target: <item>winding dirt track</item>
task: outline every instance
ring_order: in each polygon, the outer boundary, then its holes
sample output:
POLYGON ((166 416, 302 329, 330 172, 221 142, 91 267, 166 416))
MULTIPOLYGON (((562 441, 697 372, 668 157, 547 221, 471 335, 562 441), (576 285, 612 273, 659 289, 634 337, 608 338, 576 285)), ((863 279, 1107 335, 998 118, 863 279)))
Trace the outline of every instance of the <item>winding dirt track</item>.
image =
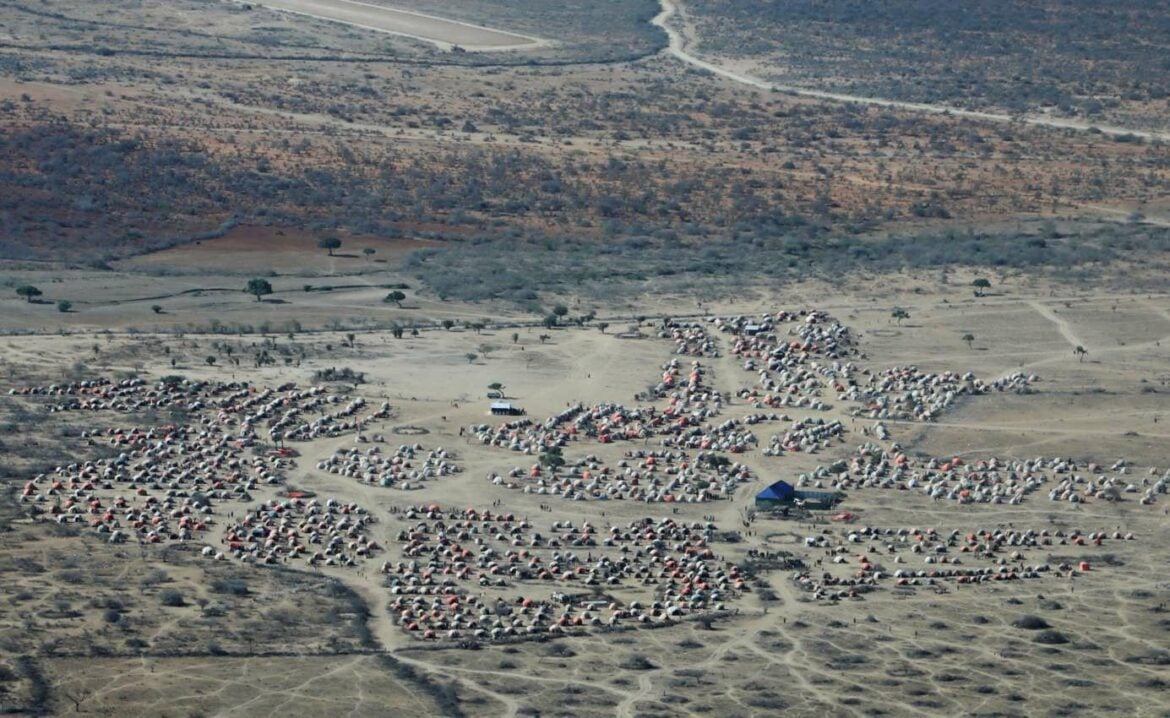
POLYGON ((946 115, 972 120, 1001 123, 1015 123, 1040 127, 1084 131, 1097 131, 1110 136, 1133 135, 1147 140, 1170 141, 1170 133, 1140 130, 1114 126, 1096 125, 1068 119, 1030 116, 1016 117, 1001 113, 970 110, 945 106, 839 93, 776 83, 765 79, 733 71, 712 62, 704 60, 688 51, 685 36, 671 21, 683 22, 681 9, 675 0, 659 0, 661 12, 650 21, 667 34, 669 41, 667 52, 683 62, 741 84, 764 90, 839 102, 864 104, 935 115, 946 115))

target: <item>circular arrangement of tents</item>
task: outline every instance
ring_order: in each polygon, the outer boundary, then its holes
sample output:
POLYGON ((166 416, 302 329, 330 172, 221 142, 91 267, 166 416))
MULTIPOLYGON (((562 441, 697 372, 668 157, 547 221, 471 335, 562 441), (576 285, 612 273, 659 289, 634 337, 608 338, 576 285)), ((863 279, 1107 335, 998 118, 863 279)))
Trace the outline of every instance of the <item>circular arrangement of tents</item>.
POLYGON ((277 454, 246 457, 239 443, 215 431, 174 425, 148 429, 135 427, 83 432, 83 439, 96 443, 99 439, 120 451, 116 456, 60 466, 49 474, 37 475, 24 484, 20 501, 33 504, 34 513, 62 523, 83 523, 117 543, 135 537, 146 543, 189 540, 214 520, 214 504, 223 501, 247 501, 258 487, 279 483, 292 461, 277 454))
POLYGON ((493 473, 487 476, 493 484, 534 494, 559 496, 573 500, 629 500, 653 503, 659 502, 701 503, 730 497, 738 486, 753 479, 750 470, 742 464, 718 460, 712 452, 702 452, 692 455, 682 450, 630 450, 613 470, 592 454, 566 467, 546 468, 536 463, 527 470, 515 466, 506 477, 493 473))
POLYGON ((554 522, 546 534, 510 513, 476 509, 450 510, 433 505, 416 507, 404 515, 415 523, 397 534, 403 559, 382 564, 402 628, 421 638, 502 638, 591 626, 613 626, 626 619, 638 622, 671 622, 706 612, 723 610, 726 602, 750 589, 736 567, 719 560, 709 546, 717 534, 715 524, 646 518, 602 529, 590 523, 554 522), (587 591, 576 598, 557 591, 547 599, 521 597, 513 603, 467 592, 468 585, 489 591, 522 584, 576 585, 587 591), (599 588, 612 590, 639 586, 651 590, 653 599, 624 603, 611 597, 599 602, 599 588))
MULTIPOLYGON (((847 431, 843 422, 810 416, 798 421, 772 411, 787 406, 827 412, 826 396, 858 404, 846 412, 880 421, 865 434, 878 437, 842 459, 798 476, 792 485, 778 480, 757 495, 757 507, 828 508, 846 491, 901 490, 960 504, 1017 504, 1039 490, 1055 502, 1122 501, 1128 494, 1149 505, 1168 489, 1170 472, 1134 476, 1123 460, 1108 467, 1061 458, 1007 459, 922 458, 891 442, 883 419, 934 420, 963 396, 1031 391, 1037 377, 1018 373, 985 383, 970 373, 921 371, 914 366, 869 370, 849 328, 818 310, 664 322, 658 335, 674 348, 634 407, 614 402, 576 403, 542 422, 524 417, 470 427, 474 442, 530 457, 506 473, 487 474, 494 486, 570 500, 686 504, 728 499, 755 475, 732 455, 758 450, 768 458, 839 450, 847 431), (713 368, 699 360, 720 357, 724 342, 753 384, 736 392, 742 411, 728 418, 729 397, 714 387, 713 368), (596 448, 578 460, 567 459, 561 449, 622 443, 625 450, 596 448), (762 443, 756 428, 781 422, 788 426, 762 443)), ((358 504, 294 492, 256 502, 253 493, 273 491, 296 466, 297 449, 259 447, 348 436, 365 445, 364 426, 393 416, 392 407, 317 386, 263 388, 244 383, 169 379, 162 381, 100 379, 10 390, 55 412, 183 412, 188 423, 145 428, 129 426, 82 432, 80 440, 116 452, 116 456, 64 465, 26 481, 20 497, 37 517, 87 526, 113 543, 133 539, 145 543, 201 541, 203 556, 269 566, 303 560, 310 566, 356 568, 384 550, 373 535, 379 518, 358 504), (223 511, 224 502, 247 502, 248 510, 223 511)), ((618 525, 560 520, 540 529, 512 512, 424 504, 389 513, 405 524, 385 532, 394 556, 382 559, 381 570, 396 622, 412 637, 437 640, 508 640, 710 616, 750 590, 741 569, 711 549, 721 535, 712 519, 641 518, 618 525)), ((856 527, 857 514, 846 511, 833 518, 841 524, 802 538, 805 556, 784 558, 795 586, 817 600, 857 599, 882 588, 962 586, 1083 574, 1092 570, 1092 551, 1112 541, 1134 540, 1133 533, 999 527, 958 530, 856 527)), ((415 443, 389 448, 375 435, 372 446, 339 449, 316 463, 318 471, 372 485, 409 489, 462 471, 452 452, 415 443)))
POLYGON ((103 446, 116 450, 118 455, 59 466, 53 473, 34 476, 22 486, 21 501, 31 504, 34 514, 62 523, 83 523, 115 543, 135 538, 144 543, 192 540, 216 522, 216 504, 227 501, 250 502, 256 489, 283 483, 286 472, 295 465, 295 451, 284 447, 246 456, 245 451, 257 447, 261 427, 273 438, 300 440, 356 432, 361 423, 389 415, 388 404, 365 417, 358 417, 366 402, 330 393, 322 387, 299 389, 292 383, 274 389, 255 387, 243 382, 217 382, 169 379, 150 384, 143 379, 93 380, 11 390, 12 395, 49 398, 48 412, 96 412, 122 414, 152 410, 182 411, 191 423, 149 427, 119 426, 81 432, 78 438, 90 450, 103 446))
POLYGON ((840 421, 827 422, 822 418, 807 417, 803 420, 795 422, 783 435, 771 435, 768 447, 761 452, 767 456, 781 456, 792 452, 815 453, 828 449, 835 443, 844 442, 845 427, 840 421))
POLYGON ((791 577, 796 586, 818 600, 855 599, 890 583, 899 588, 936 587, 946 583, 967 585, 1041 578, 1045 576, 1072 578, 1092 570, 1089 560, 1063 560, 1053 566, 1050 559, 1029 563, 1027 556, 1032 549, 1048 554, 1055 546, 1100 547, 1110 540, 1136 540, 1132 533, 1096 531, 1089 532, 1002 527, 941 533, 937 529, 856 527, 828 529, 804 539, 805 548, 823 551, 823 558, 794 572, 791 577), (904 568, 907 554, 919 557, 926 568, 904 568))
POLYGON ((421 483, 458 473, 462 470, 455 462, 455 456, 440 446, 427 452, 420 443, 399 445, 392 454, 385 454, 378 446, 374 446, 364 452, 359 449, 340 450, 317 464, 319 470, 381 486, 408 489, 420 488, 421 483))
POLYGON ((875 374, 863 371, 869 377, 866 385, 853 384, 839 393, 838 399, 861 403, 851 412, 854 416, 881 419, 932 421, 953 404, 959 396, 1009 391, 1017 393, 1027 393, 1038 379, 1035 375, 1027 375, 1017 372, 990 382, 979 380, 970 372, 962 374, 955 372, 930 373, 921 371, 915 366, 890 368, 875 374))
POLYGON ((744 317, 714 318, 710 320, 725 332, 737 335, 729 352, 743 360, 743 370, 757 373, 758 387, 742 388, 737 395, 758 407, 788 407, 824 410, 831 408, 822 399, 823 391, 830 386, 840 392, 856 368, 850 363, 841 363, 840 358, 857 353, 849 329, 832 319, 825 313, 813 310, 804 312, 780 312, 750 320, 744 317), (783 336, 777 330, 782 324, 792 324, 783 336))
POLYGON ((1134 477, 1125 461, 1120 459, 1107 469, 1094 462, 1081 464, 1071 458, 1039 457, 1024 460, 992 458, 968 461, 960 457, 921 459, 911 456, 896 442, 887 448, 871 442, 860 445, 850 457, 799 476, 797 485, 840 490, 886 489, 918 491, 938 500, 951 500, 963 503, 1019 504, 1029 494, 1046 488, 1050 500, 1078 503, 1093 499, 1117 501, 1127 494, 1140 494, 1139 503, 1152 504, 1158 495, 1165 494, 1170 483, 1170 470, 1163 472, 1151 467, 1146 476, 1134 477))
POLYGON ((718 358, 720 354, 716 343, 707 332, 702 323, 698 322, 690 322, 668 318, 663 320, 662 329, 657 335, 661 338, 671 340, 675 345, 675 354, 693 356, 718 358))
POLYGON ((268 564, 284 563, 302 557, 309 565, 354 566, 380 550, 378 543, 368 536, 368 527, 376 521, 369 512, 356 504, 339 502, 331 499, 321 502, 316 499, 273 499, 249 510, 237 521, 228 524, 223 539, 229 554, 242 560, 268 564))

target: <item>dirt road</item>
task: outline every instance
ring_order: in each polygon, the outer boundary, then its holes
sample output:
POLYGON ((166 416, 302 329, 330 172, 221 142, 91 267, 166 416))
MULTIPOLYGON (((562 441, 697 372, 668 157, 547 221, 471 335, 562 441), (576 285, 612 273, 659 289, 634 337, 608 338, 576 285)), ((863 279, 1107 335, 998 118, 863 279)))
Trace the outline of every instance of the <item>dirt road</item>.
MULTIPOLYGON (((663 29, 667 33, 669 41, 667 52, 686 63, 741 84, 764 90, 839 102, 864 104, 935 115, 944 115, 986 122, 1011 123, 1058 129, 1068 129, 1080 131, 1097 131, 1110 136, 1131 135, 1148 140, 1170 141, 1170 133, 1139 130, 1113 126, 1091 124, 1070 119, 1030 116, 1017 117, 1002 113, 969 110, 945 106, 839 93, 782 84, 731 70, 692 54, 688 49, 688 41, 676 25, 686 22, 676 0, 660 0, 661 12, 651 20, 652 24, 663 29)), ((697 40, 692 29, 689 34, 697 40)))

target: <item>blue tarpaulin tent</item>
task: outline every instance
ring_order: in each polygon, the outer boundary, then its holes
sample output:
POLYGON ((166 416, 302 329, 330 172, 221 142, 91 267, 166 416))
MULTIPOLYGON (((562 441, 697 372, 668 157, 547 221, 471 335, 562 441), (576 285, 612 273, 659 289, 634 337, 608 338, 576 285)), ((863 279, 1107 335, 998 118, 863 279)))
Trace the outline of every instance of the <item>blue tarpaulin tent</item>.
POLYGON ((755 503, 758 508, 768 509, 795 505, 798 500, 808 509, 829 509, 842 497, 840 493, 833 491, 820 491, 798 490, 794 486, 780 479, 758 493, 755 498, 755 503))
POLYGON ((757 504, 770 502, 789 503, 795 498, 795 488, 790 484, 782 480, 775 482, 757 494, 756 499, 757 504))

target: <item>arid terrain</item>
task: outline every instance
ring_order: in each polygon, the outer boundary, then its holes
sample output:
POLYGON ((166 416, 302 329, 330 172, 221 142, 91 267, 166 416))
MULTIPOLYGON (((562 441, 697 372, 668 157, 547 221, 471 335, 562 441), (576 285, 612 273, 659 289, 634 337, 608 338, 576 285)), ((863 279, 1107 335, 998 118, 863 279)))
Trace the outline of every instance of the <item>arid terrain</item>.
POLYGON ((973 3, 962 23, 917 3, 761 3, 634 0, 554 5, 514 0, 0 1, 0 707, 14 715, 204 716, 1169 715, 1170 433, 1170 168, 1161 88, 1149 62, 1166 43, 1163 4, 973 3), (774 506, 754 499, 779 479, 799 493, 774 506))
MULTIPOLYGON (((376 714, 395 703, 426 714, 592 715, 832 713, 1159 714, 1166 657, 1165 495, 1141 498, 1165 474, 1166 342, 1170 342, 1170 296, 1158 294, 1063 289, 1019 275, 994 275, 985 297, 972 297, 970 274, 936 277, 886 276, 841 291, 815 282, 700 301, 658 293, 632 299, 630 306, 573 300, 562 327, 547 328, 507 306, 446 304, 409 294, 399 309, 358 284, 366 274, 330 280, 346 288, 253 299, 241 291, 177 295, 133 333, 107 326, 140 312, 133 303, 80 311, 76 320, 43 305, 5 299, 5 317, 65 318, 61 334, 13 335, 3 343, 5 446, 11 491, 0 620, 8 661, 5 699, 10 705, 108 714, 245 715, 290 709, 300 714, 376 714), (750 580, 715 606, 676 617, 499 637, 405 630, 390 602, 410 595, 394 566, 404 560, 402 533, 424 516, 406 512, 432 503, 442 510, 510 513, 547 537, 561 526, 622 526, 641 518, 716 525, 711 545, 720 566, 734 566, 750 580), (165 427, 197 418, 165 407, 62 409, 60 396, 20 395, 23 387, 65 385, 86 378, 141 379, 144 392, 168 375, 198 381, 249 383, 243 394, 319 385, 342 398, 365 396, 364 414, 387 402, 387 414, 332 436, 287 442, 296 452, 280 466, 275 483, 250 487, 248 500, 213 500, 206 527, 187 539, 152 539, 115 517, 130 538, 118 544, 89 523, 51 520, 72 486, 52 496, 45 478, 22 490, 37 471, 111 455, 106 427, 165 427), (671 400, 644 394, 671 358, 703 366, 702 392, 676 392, 692 409, 726 396, 719 413, 694 425, 701 432, 733 421, 759 442, 726 455, 749 472, 725 497, 706 500, 589 499, 513 489, 487 478, 542 463, 545 457, 483 444, 471 431, 508 420, 486 416, 491 383, 538 423, 577 402, 665 408, 671 400), (826 408, 770 406, 747 395, 759 379, 731 351, 742 337, 707 320, 781 309, 820 309, 855 337, 845 360, 873 375, 911 364, 923 372, 969 372, 986 381, 1022 372, 1035 381, 960 399, 932 417, 872 419, 820 377, 790 396, 818 396, 826 408), (983 503, 924 496, 922 490, 853 486, 835 511, 785 519, 750 512, 752 495, 777 478, 791 479, 856 455, 861 445, 904 448, 915 461, 1064 459, 1091 485, 1097 472, 1120 479, 1117 499, 1053 500, 1048 493, 1071 475, 1053 472, 1019 500, 983 503), (965 585, 943 578, 903 587, 892 572, 923 569, 923 556, 886 539, 843 550, 836 575, 852 576, 859 553, 882 565, 886 576, 852 598, 827 600, 794 579, 794 560, 811 567, 826 554, 804 540, 824 532, 833 547, 863 527, 960 533, 1002 530, 1049 532, 1049 543, 1015 550, 1022 564, 1051 567, 1037 578, 965 585), (248 506, 292 493, 359 507, 377 519, 367 530, 379 551, 350 565, 317 565, 286 555, 273 566, 241 564, 224 539, 248 506), (334 473, 329 458, 374 448, 387 457, 406 444, 445 452, 455 473, 383 486, 334 473), (815 451, 765 455, 769 440, 808 418, 842 422, 843 431, 815 451), (276 319, 289 310, 306 321, 353 315, 420 330, 397 339, 391 329, 301 331, 276 319), (183 329, 184 320, 213 313, 225 324, 272 326, 246 334, 183 329), (665 315, 705 336, 660 337, 665 315), (359 384, 331 382, 316 373, 341 366, 360 375, 359 384), (827 520, 839 510, 856 516, 851 524, 827 520), (1068 536, 1106 535, 1100 546, 1068 536), (256 366, 258 351, 275 357, 272 366, 256 366), (88 449, 80 431, 101 432, 88 449), (900 322, 890 316, 894 305, 910 314, 900 322)), ((648 605, 663 588, 624 578, 608 589, 533 576, 490 583, 448 578, 455 595, 487 602, 593 594, 613 606, 648 605)), ((596 436, 564 434, 564 460, 617 467, 628 452, 653 449, 673 435, 653 432, 644 439, 599 442, 596 436)), ((71 278, 98 301, 126 297, 125 281, 85 273, 71 278)), ((966 569, 1016 564, 1005 549, 1000 557, 961 553, 966 569)), ((118 482, 81 494, 106 504, 135 493, 118 482)), ((271 433, 263 429, 241 458, 272 456, 271 433)), ((166 482, 136 492, 161 496, 166 482)), ((777 324, 778 337, 805 324, 777 324)))
POLYGON ((350 0, 266 0, 261 6, 266 8, 388 33, 428 41, 442 49, 449 50, 458 47, 464 50, 479 51, 511 49, 520 49, 543 42, 537 38, 531 38, 495 29, 482 27, 424 14, 350 0))

